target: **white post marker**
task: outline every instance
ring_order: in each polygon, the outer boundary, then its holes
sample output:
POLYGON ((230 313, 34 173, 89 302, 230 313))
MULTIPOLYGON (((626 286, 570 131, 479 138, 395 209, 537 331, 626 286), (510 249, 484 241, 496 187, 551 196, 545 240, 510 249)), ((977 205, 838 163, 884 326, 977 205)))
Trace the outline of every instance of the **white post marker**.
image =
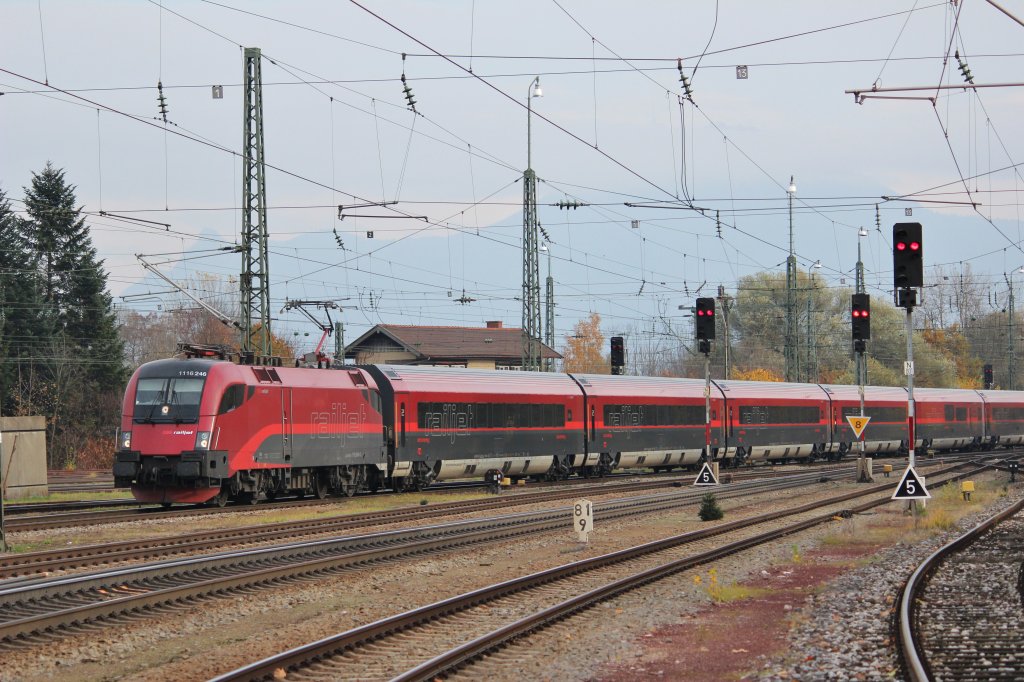
POLYGON ((719 483, 709 463, 710 462, 704 462, 703 466, 696 478, 693 484, 695 486, 717 486, 719 483))
POLYGON ((589 533, 593 530, 593 509, 592 504, 589 500, 581 499, 576 501, 573 508, 573 527, 577 534, 579 541, 584 543, 588 542, 589 533))
POLYGON ((896 500, 926 500, 931 498, 924 484, 923 478, 918 475, 912 466, 908 466, 897 487, 891 499, 896 500))

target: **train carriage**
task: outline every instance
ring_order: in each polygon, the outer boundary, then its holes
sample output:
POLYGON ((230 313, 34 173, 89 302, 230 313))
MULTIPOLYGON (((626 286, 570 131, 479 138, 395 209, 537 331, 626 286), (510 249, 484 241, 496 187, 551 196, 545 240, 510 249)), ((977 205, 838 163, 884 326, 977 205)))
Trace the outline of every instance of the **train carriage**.
POLYGON ((958 450, 980 447, 985 438, 984 403, 981 395, 976 390, 936 388, 915 388, 915 449, 958 450))
MULTIPOLYGON (((705 448, 705 382, 701 380, 675 378, 573 374, 586 396, 588 462, 599 456, 597 467, 601 473, 616 468, 650 467, 658 470, 694 464, 700 461, 705 448)), ((721 391, 712 383, 711 418, 711 444, 713 455, 724 443, 722 420, 724 402, 721 391)))
POLYGON ((431 481, 482 476, 489 469, 499 469, 507 476, 543 475, 561 477, 584 465, 583 420, 583 393, 568 374, 490 371, 456 368, 397 366, 365 366, 382 388, 384 421, 392 427, 388 436, 388 454, 397 487, 422 487, 431 481))
POLYGON ((1024 393, 1013 391, 978 391, 984 402, 984 410, 986 431, 983 442, 986 446, 1000 445, 1005 446, 1016 446, 1024 444, 1024 393))
POLYGON ((818 384, 806 384, 716 380, 715 383, 724 395, 727 425, 727 442, 730 453, 734 453, 736 463, 761 460, 810 459, 825 456, 831 437, 829 419, 829 397, 818 384))
MULTIPOLYGON (((900 387, 865 386, 864 414, 871 418, 864 432, 865 452, 869 454, 895 454, 904 446, 907 436, 907 391, 900 387)), ((823 384, 822 388, 829 395, 831 402, 831 421, 832 442, 828 445, 829 458, 839 459, 852 449, 856 455, 859 451, 854 444, 857 439, 846 417, 860 415, 860 403, 858 386, 823 384)))

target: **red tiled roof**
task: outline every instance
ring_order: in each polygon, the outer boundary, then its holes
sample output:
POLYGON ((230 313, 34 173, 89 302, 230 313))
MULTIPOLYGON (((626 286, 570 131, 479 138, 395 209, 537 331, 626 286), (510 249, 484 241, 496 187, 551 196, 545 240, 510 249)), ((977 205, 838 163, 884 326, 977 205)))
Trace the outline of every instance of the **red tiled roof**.
MULTIPOLYGON (((419 355, 423 359, 520 358, 522 350, 522 328, 496 328, 396 325, 377 325, 346 347, 346 355, 350 356, 365 346, 367 341, 377 334, 384 334, 409 352, 419 355)), ((542 343, 541 350, 543 358, 561 358, 562 356, 542 343)))

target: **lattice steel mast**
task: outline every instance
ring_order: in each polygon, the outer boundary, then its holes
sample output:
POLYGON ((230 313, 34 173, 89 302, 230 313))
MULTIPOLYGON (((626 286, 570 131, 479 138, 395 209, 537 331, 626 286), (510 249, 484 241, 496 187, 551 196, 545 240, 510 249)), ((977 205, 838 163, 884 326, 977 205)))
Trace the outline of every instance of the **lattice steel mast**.
POLYGON ((531 82, 527 97, 528 111, 528 164, 523 176, 523 267, 522 290, 522 347, 521 362, 523 371, 541 371, 541 360, 540 339, 542 333, 539 270, 539 234, 536 199, 536 176, 531 166, 530 146, 532 98, 542 96, 538 76, 531 82))
POLYGON ((244 48, 243 208, 242 239, 243 258, 241 278, 242 350, 262 356, 272 356, 271 341, 268 250, 262 100, 261 53, 259 48, 244 48))
POLYGON ((785 381, 790 382, 795 382, 799 380, 798 352, 796 336, 796 305, 797 269, 794 245, 792 203, 796 188, 792 175, 791 181, 787 191, 789 203, 789 253, 786 263, 786 311, 784 348, 785 358, 785 381))

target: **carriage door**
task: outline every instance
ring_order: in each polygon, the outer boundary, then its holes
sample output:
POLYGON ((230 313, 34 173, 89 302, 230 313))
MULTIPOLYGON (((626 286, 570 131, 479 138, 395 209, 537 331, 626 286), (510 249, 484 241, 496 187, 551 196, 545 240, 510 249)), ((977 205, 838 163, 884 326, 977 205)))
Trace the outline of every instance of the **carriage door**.
POLYGON ((283 462, 290 462, 292 457, 293 414, 293 397, 292 393, 293 389, 281 387, 281 408, 282 422, 281 426, 282 442, 282 450, 281 454, 283 462))

